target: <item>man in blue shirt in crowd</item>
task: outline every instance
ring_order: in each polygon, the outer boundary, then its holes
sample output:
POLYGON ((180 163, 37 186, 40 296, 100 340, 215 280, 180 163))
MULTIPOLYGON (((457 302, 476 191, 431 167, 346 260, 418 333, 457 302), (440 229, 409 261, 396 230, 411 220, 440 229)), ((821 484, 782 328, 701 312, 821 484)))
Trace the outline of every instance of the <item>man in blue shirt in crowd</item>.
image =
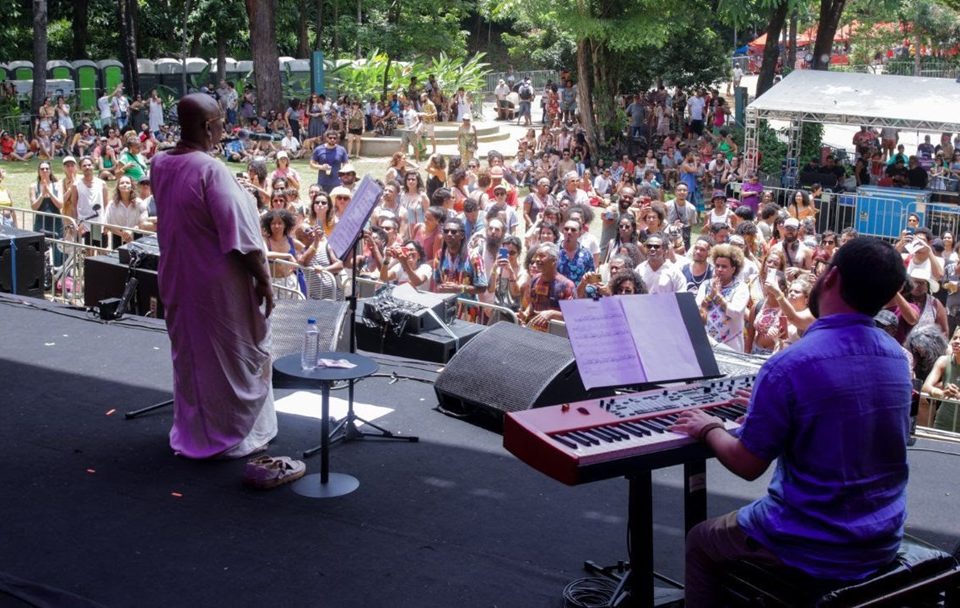
POLYGON ((911 383, 907 361, 896 341, 874 326, 873 317, 902 287, 906 278, 903 262, 891 245, 874 238, 856 238, 839 249, 827 271, 818 279, 810 295, 810 310, 817 318, 799 342, 768 360, 758 375, 746 417, 737 437, 725 431, 717 419, 698 411, 682 413, 674 429, 708 444, 725 467, 748 481, 758 478, 775 458, 777 465, 766 496, 733 513, 703 522, 691 530, 686 541, 686 607, 699 608, 718 605, 718 584, 725 565, 743 559, 791 567, 824 581, 860 581, 894 560, 904 532, 907 474, 906 443, 909 430, 911 383))

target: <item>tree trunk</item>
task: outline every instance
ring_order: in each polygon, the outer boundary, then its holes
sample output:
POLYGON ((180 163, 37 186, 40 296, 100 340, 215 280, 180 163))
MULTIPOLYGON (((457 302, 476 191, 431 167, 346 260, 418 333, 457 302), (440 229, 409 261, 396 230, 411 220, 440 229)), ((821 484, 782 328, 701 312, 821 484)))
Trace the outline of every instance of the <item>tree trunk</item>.
POLYGON ((185 0, 184 6, 183 23, 182 22, 183 34, 181 44, 181 86, 182 88, 181 95, 185 95, 188 93, 187 78, 187 58, 189 55, 189 49, 188 45, 189 39, 189 17, 191 6, 191 0, 185 0))
POLYGON ((785 22, 788 9, 788 2, 784 0, 772 9, 766 31, 766 40, 763 52, 763 56, 756 89, 756 97, 760 96, 773 85, 776 65, 779 55, 779 48, 778 43, 781 31, 785 22))
POLYGON ((820 0, 820 10, 818 27, 813 52, 812 69, 821 70, 827 70, 829 66, 834 40, 845 5, 847 0, 820 0))
POLYGON ((283 101, 280 83, 279 61, 275 30, 275 17, 277 10, 277 0, 245 0, 249 23, 250 39, 254 67, 257 101, 257 109, 262 112, 272 110, 283 112, 283 101))
POLYGON ((914 76, 921 76, 921 55, 920 51, 921 39, 920 28, 914 23, 914 76))
POLYGON ((226 80, 226 68, 225 61, 226 57, 227 37, 226 32, 217 26, 216 31, 217 65, 217 70, 216 79, 218 86, 221 82, 226 80))
POLYGON ((73 0, 72 24, 73 36, 72 52, 74 59, 84 59, 88 58, 87 50, 88 28, 88 14, 89 0, 73 0))
POLYGON ((333 24, 332 57, 335 59, 339 51, 340 42, 339 35, 339 0, 333 0, 333 24))
POLYGON ((46 0, 33 0, 33 57, 34 73, 32 89, 31 114, 36 118, 46 96, 46 69, 48 49, 47 29, 48 17, 46 0))
POLYGON ((583 128, 586 140, 595 155, 599 149, 599 140, 596 124, 594 120, 594 112, 592 96, 592 85, 591 81, 593 61, 591 44, 589 39, 585 38, 577 41, 577 52, 576 56, 578 80, 577 85, 578 92, 577 101, 580 117, 580 122, 583 128))
POLYGON ((361 53, 360 38, 360 32, 362 25, 362 0, 357 0, 357 29, 356 46, 355 55, 356 59, 360 59, 362 57, 361 53))
POLYGON ((315 50, 322 50, 322 46, 323 18, 323 14, 324 0, 316 0, 316 33, 315 50))
POLYGON ((788 33, 787 56, 785 67, 790 69, 792 71, 795 67, 796 63, 797 41, 797 34, 798 20, 796 10, 794 10, 791 15, 789 22, 788 33))
POLYGON ((139 94, 139 84, 137 58, 137 40, 136 36, 137 0, 118 0, 119 19, 121 28, 120 47, 120 60, 123 65, 124 79, 124 84, 128 95, 132 98, 139 94))
POLYGON ((296 57, 301 58, 309 58, 310 54, 309 27, 309 7, 308 0, 299 0, 298 5, 298 11, 299 15, 298 24, 298 44, 296 53, 296 57))
POLYGON ((190 57, 200 57, 202 54, 202 49, 201 40, 202 32, 198 30, 193 33, 191 40, 189 54, 190 57))
POLYGON ((382 98, 386 98, 389 84, 389 75, 392 62, 392 56, 388 54, 387 57, 387 62, 384 71, 383 81, 383 85, 381 95, 382 98))

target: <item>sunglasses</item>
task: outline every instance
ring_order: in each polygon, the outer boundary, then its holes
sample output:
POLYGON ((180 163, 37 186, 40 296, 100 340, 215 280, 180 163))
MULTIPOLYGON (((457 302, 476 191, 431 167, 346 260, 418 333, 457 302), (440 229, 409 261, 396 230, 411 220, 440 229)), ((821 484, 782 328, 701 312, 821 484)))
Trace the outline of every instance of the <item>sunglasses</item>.
POLYGON ((457 229, 443 229, 443 233, 446 234, 459 234, 461 230, 457 229))
POLYGON ((648 249, 658 249, 662 248, 662 245, 656 244, 647 244, 646 247, 648 249))
POLYGON ((836 244, 836 241, 834 240, 826 240, 822 242, 825 244, 836 244))
POLYGON ((564 227, 562 231, 570 233, 579 232, 579 228, 569 227, 564 227))
POLYGON ((348 200, 351 198, 348 196, 343 196, 339 195, 335 197, 335 200, 348 200))
POLYGON ((40 169, 38 170, 43 171, 50 171, 50 167, 44 167, 42 166, 38 168, 40 169))

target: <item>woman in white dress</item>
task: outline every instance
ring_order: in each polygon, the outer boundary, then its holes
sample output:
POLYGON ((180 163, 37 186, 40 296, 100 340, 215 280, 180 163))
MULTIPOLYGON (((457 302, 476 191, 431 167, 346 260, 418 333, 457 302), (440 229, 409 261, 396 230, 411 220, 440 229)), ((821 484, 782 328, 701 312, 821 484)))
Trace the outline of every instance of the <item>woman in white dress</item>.
POLYGON ((163 115, 163 107, 162 102, 157 93, 157 89, 151 90, 151 95, 149 101, 149 130, 156 136, 160 130, 160 127, 164 124, 163 115))
POLYGON ((57 103, 55 110, 58 124, 64 133, 64 142, 71 142, 75 126, 70 113, 70 107, 66 102, 64 96, 58 96, 57 103))

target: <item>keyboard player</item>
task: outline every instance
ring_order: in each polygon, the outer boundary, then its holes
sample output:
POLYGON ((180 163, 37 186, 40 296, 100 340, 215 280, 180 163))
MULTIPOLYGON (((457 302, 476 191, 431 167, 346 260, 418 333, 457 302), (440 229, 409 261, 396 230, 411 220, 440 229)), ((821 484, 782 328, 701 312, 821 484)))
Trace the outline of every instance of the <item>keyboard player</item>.
POLYGON ((725 564, 742 559, 786 565, 821 579, 852 581, 861 579, 894 560, 903 533, 907 476, 906 443, 908 434, 911 385, 907 361, 897 343, 873 325, 873 316, 892 299, 907 279, 901 258, 890 245, 874 238, 857 238, 840 248, 810 295, 810 309, 817 318, 799 342, 771 358, 759 371, 745 420, 736 437, 724 430, 721 421, 698 410, 681 413, 673 429, 708 443, 726 469, 750 481, 762 475, 774 459, 778 461, 766 495, 735 512, 702 522, 691 530, 686 541, 686 607, 700 608, 718 605, 718 585, 725 564))

